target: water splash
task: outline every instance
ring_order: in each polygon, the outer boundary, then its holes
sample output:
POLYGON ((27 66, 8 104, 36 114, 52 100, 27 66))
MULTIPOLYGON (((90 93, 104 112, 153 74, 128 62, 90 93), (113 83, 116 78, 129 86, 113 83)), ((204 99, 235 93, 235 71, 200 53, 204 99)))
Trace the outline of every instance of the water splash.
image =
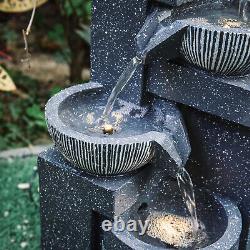
POLYGON ((248 5, 250 1, 250 0, 239 0, 239 16, 243 21, 247 22, 248 20, 247 11, 248 5))
POLYGON ((195 197, 192 180, 188 172, 183 168, 182 168, 178 171, 177 175, 177 179, 180 191, 187 208, 191 216, 192 224, 193 222, 194 233, 198 232, 199 228, 199 224, 197 216, 196 202, 195 197))
POLYGON ((131 60, 121 75, 116 85, 113 89, 110 95, 103 113, 102 117, 104 120, 108 118, 112 111, 116 100, 118 95, 119 95, 127 84, 134 74, 138 66, 143 63, 143 60, 139 58, 136 56, 131 60))
POLYGON ((119 78, 109 97, 106 105, 102 115, 95 123, 96 125, 97 131, 107 125, 110 125, 110 121, 109 121, 113 108, 118 96, 123 90, 134 74, 136 70, 139 65, 144 63, 145 55, 146 57, 146 52, 145 48, 157 30, 160 22, 168 17, 165 12, 159 12, 157 8, 146 20, 140 31, 136 37, 137 53, 141 57, 136 56, 130 61, 125 69, 119 78))
POLYGON ((120 125, 123 120, 123 116, 121 113, 117 114, 116 113, 112 113, 114 106, 115 103, 119 94, 123 91, 124 88, 133 76, 139 65, 143 63, 144 61, 145 60, 138 58, 140 57, 135 56, 128 64, 127 66, 120 76, 108 99, 103 112, 101 116, 95 121, 89 124, 94 126, 89 126, 89 130, 96 133, 101 132, 105 134, 113 134, 113 132, 118 131, 120 125))

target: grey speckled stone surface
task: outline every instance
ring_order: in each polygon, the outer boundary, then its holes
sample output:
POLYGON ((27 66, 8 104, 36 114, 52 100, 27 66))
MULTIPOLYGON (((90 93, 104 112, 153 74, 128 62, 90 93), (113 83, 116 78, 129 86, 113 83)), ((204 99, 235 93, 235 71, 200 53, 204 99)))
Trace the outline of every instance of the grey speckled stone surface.
MULTIPOLYGON (((91 37, 92 41, 91 64, 91 70, 92 80, 108 86, 111 91, 127 63, 136 55, 136 44, 134 40, 137 34, 140 30, 147 17, 147 12, 148 0, 102 0, 104 1, 94 0, 93 3, 92 33, 91 37)), ((143 72, 143 65, 138 70, 126 89, 122 96, 126 97, 126 100, 134 102, 135 104, 139 104, 142 98, 143 78, 142 76, 143 72)))
MULTIPOLYGON (((241 211, 243 218, 244 231, 242 237, 246 239, 249 230, 250 218, 250 187, 249 183, 250 177, 250 132, 249 128, 243 126, 235 123, 230 122, 214 116, 206 114, 191 108, 183 107, 183 113, 185 118, 192 149, 190 160, 187 167, 192 173, 193 180, 200 185, 230 198, 236 201, 241 211)), ((245 243, 243 243, 242 249, 247 249, 243 247, 245 243)))
MULTIPOLYGON (((156 169, 150 164, 143 169, 132 175, 122 176, 118 176, 109 178, 97 177, 86 174, 76 169, 60 154, 58 150, 52 148, 41 154, 38 159, 38 165, 40 181, 41 226, 42 230, 42 249, 100 249, 90 244, 91 239, 99 235, 100 222, 92 220, 98 219, 98 214, 102 219, 107 218, 111 219, 116 215, 118 216, 130 208, 137 200, 143 190, 150 186, 156 187, 158 183, 164 176, 168 176, 170 173, 160 166, 156 169)), ((95 238, 91 244, 94 242, 101 243, 95 238)))
POLYGON ((173 6, 179 6, 185 3, 195 1, 193 0, 154 0, 157 2, 162 3, 173 6))
MULTIPOLYGON (((121 242, 127 243, 129 247, 134 244, 138 244, 138 240, 131 241, 130 237, 123 237, 122 241, 117 238, 112 240, 107 233, 103 232, 100 228, 101 222, 107 218, 113 221, 114 216, 122 216, 126 222, 129 216, 137 216, 138 208, 143 204, 171 213, 183 214, 187 213, 178 189, 176 180, 171 179, 168 175, 168 171, 154 163, 155 168, 149 165, 135 173, 131 175, 106 178, 92 176, 75 169, 56 149, 52 148, 39 155, 38 166, 40 179, 41 205, 42 241, 42 249, 82 249, 86 250, 91 249, 96 250, 101 249, 104 240, 106 249, 162 249, 157 247, 143 248, 137 248, 121 247, 121 242)), ((211 226, 216 228, 213 240, 218 247, 207 249, 238 249, 231 246, 237 246, 241 229, 241 216, 236 206, 229 201, 223 199, 215 201, 213 196, 197 190, 198 204, 199 209, 198 214, 204 222, 211 226)), ((150 246, 144 242, 145 246, 150 246)))
MULTIPOLYGON (((180 58, 180 50, 182 31, 176 35, 172 35, 170 41, 159 43, 146 62, 146 66, 139 69, 121 97, 138 104, 142 101, 148 101, 149 97, 162 98, 176 102, 185 118, 192 149, 192 154, 187 165, 196 183, 230 198, 237 202, 243 215, 243 229, 241 249, 250 249, 245 244, 244 240, 248 234, 250 218, 250 192, 249 188, 250 170, 249 76, 227 78, 194 69, 180 58)), ((115 214, 120 214, 136 203, 140 196, 141 184, 146 188, 156 187, 155 192, 161 179, 170 174, 170 169, 165 167, 169 160, 159 150, 158 163, 154 162, 134 175, 102 179, 89 176, 76 170, 55 150, 50 150, 40 156, 39 163, 41 192, 42 244, 44 249, 70 249, 73 245, 75 249, 98 249, 96 245, 90 246, 90 238, 100 242, 99 236, 93 236, 90 230, 92 227, 97 228, 100 222, 105 216, 111 217, 115 214), (128 196, 119 196, 127 192, 128 196), (92 212, 91 207, 99 213, 92 212), (98 194, 92 190, 98 190, 98 194), (95 218, 92 222, 89 218, 95 218)), ((99 82, 108 90, 112 88, 126 64, 136 53, 136 45, 134 39, 151 10, 155 8, 155 1, 137 0, 93 0, 92 48, 92 80, 99 82)), ((173 9, 171 17, 166 19, 164 23, 166 32, 174 21, 184 18, 196 16, 214 10, 216 6, 229 6, 233 8, 237 8, 238 1, 224 0, 198 0, 186 5, 184 4, 173 9)), ((180 1, 159 0, 166 3, 176 3, 180 1)), ((161 5, 164 11, 167 5, 161 5)))

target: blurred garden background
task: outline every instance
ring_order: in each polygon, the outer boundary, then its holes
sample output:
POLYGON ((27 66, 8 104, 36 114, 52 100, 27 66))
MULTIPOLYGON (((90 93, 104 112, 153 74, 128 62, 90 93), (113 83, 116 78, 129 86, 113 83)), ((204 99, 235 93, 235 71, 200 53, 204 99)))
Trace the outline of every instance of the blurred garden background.
POLYGON ((49 98, 60 90, 73 84, 87 82, 90 76, 90 38, 91 0, 0 0, 0 187, 0 249, 39 249, 40 239, 39 216, 38 181, 36 166, 36 156, 16 155, 13 149, 26 147, 31 150, 38 145, 47 145, 51 143, 48 135, 44 118, 44 107, 49 98), (34 11, 34 19, 31 17, 34 11))

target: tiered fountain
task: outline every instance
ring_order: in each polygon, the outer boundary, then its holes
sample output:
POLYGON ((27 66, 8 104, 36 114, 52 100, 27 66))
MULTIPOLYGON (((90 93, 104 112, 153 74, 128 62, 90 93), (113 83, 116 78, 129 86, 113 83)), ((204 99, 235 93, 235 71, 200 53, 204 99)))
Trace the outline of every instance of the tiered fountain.
POLYGON ((250 129, 250 79, 248 74, 250 70, 250 29, 247 22, 248 15, 248 1, 213 0, 115 0, 98 1, 93 0, 92 34, 92 82, 71 87, 54 96, 47 104, 46 117, 49 130, 56 146, 41 154, 38 161, 40 178, 42 242, 42 249, 174 249, 178 248, 193 249, 248 249, 248 235, 250 216, 250 170, 250 129), (106 219, 112 221, 117 217, 126 222, 133 220, 150 221, 146 233, 113 230, 108 232, 102 231, 101 224, 106 219), (191 180, 185 169, 189 170, 196 185, 194 192, 191 180), (241 215, 236 204, 240 207, 243 217, 243 232, 241 215))

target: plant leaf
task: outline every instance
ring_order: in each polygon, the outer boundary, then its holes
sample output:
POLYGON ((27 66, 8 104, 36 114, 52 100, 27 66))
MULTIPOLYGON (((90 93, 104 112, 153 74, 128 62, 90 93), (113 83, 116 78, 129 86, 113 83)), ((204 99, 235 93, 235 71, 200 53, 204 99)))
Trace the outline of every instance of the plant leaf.
POLYGON ((44 115, 42 111, 41 110, 40 106, 37 104, 33 104, 31 107, 27 108, 26 113, 30 118, 32 118, 40 120, 44 120, 44 115))
MULTIPOLYGON (((33 9, 33 0, 21 0, 23 1, 17 0, 10 0, 12 1, 7 0, 3 0, 1 1, 0 2, 0 11, 12 13, 24 12, 33 9)), ((36 6, 38 7, 48 1, 46 0, 36 0, 36 6)))
POLYGON ((5 70, 5 69, 0 66, 0 91, 4 91, 8 92, 9 91, 15 91, 16 89, 16 87, 13 81, 9 75, 5 70))
POLYGON ((83 40, 89 44, 90 44, 91 40, 91 32, 89 27, 85 25, 82 24, 81 27, 81 29, 77 29, 76 32, 83 40))

